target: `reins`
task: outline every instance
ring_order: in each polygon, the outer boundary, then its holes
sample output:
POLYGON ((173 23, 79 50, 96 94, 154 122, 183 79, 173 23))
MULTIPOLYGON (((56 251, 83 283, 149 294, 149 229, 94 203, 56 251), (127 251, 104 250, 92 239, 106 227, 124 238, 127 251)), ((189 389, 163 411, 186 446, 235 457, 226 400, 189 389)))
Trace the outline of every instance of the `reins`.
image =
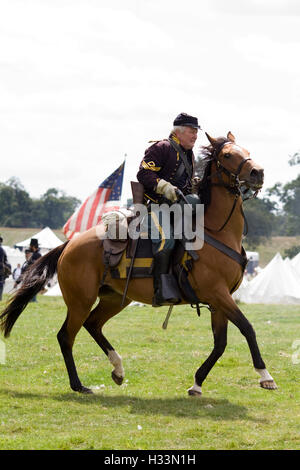
MULTIPOLYGON (((239 177, 240 174, 244 165, 251 158, 244 158, 240 163, 235 173, 228 170, 219 162, 218 156, 222 149, 226 144, 232 144, 232 141, 225 141, 214 149, 212 156, 212 161, 215 161, 218 170, 214 173, 208 176, 210 180, 213 176, 217 176, 219 180, 219 183, 211 183, 212 186, 221 186, 226 188, 230 192, 235 195, 234 202, 229 214, 226 219, 222 226, 218 229, 214 229, 204 226, 206 230, 217 233, 223 230, 229 221, 236 207, 237 201, 240 196, 242 197, 242 193, 240 188, 242 183, 240 182, 239 177), (229 184, 225 183, 222 178, 222 173, 225 173, 229 178, 229 184)), ((248 230, 248 226, 247 222, 242 206, 241 207, 241 213, 243 217, 246 227, 246 234, 248 230)), ((258 190, 252 197, 248 197, 241 202, 257 196, 258 190)), ((248 188, 244 193, 248 192, 248 188)))

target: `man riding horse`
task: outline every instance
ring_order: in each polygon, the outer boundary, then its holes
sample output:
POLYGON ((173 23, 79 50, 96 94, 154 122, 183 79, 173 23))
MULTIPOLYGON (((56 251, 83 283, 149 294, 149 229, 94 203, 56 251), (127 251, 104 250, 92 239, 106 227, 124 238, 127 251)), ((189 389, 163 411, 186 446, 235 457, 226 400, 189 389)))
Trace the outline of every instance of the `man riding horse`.
MULTIPOLYGON (((209 201, 206 206, 204 243, 201 249, 196 249, 197 260, 193 258, 192 274, 192 287, 201 304, 209 306, 213 336, 213 351, 196 371, 194 384, 188 391, 190 396, 201 397, 203 384, 211 370, 223 354, 227 343, 228 322, 234 324, 247 340, 254 368, 260 376, 260 387, 273 391, 278 387, 267 369, 259 349, 254 329, 232 297, 242 280, 246 259, 245 252, 242 246, 244 219, 242 207, 243 203, 241 188, 245 186, 256 192, 263 188, 264 170, 251 159, 249 151, 237 144, 232 133, 228 132, 226 137, 214 138, 206 134, 211 145, 207 149, 208 162, 203 179, 208 183, 201 188, 202 199, 209 193, 209 201), (218 232, 218 238, 208 235, 209 231, 218 232)), ((113 366, 112 377, 115 383, 122 385, 125 375, 121 357, 103 334, 103 328, 107 321, 119 313, 134 300, 148 304, 153 302, 153 284, 150 278, 132 278, 123 303, 123 295, 126 278, 113 278, 108 270, 104 285, 100 284, 107 267, 104 258, 105 225, 101 224, 77 236, 47 253, 34 263, 26 272, 21 289, 17 289, 0 315, 0 330, 8 337, 15 323, 34 295, 38 293, 57 272, 58 280, 67 309, 67 316, 57 336, 65 362, 72 390, 82 393, 91 393, 90 389, 82 385, 77 372, 72 350, 77 333, 83 325, 106 355, 113 366)), ((182 115, 174 121, 182 130, 175 129, 169 141, 159 142, 146 151, 139 175, 146 189, 146 195, 155 201, 166 195, 172 203, 175 198, 175 187, 180 187, 185 192, 189 191, 188 184, 193 176, 189 174, 189 167, 184 167, 181 179, 177 172, 181 159, 188 158, 192 167, 192 149, 195 142, 198 126, 197 120, 182 115), (178 146, 179 152, 170 150, 174 142, 178 146), (194 134, 187 143, 185 139, 190 132, 194 134)), ((160 253, 165 249, 162 236, 160 246, 157 242, 158 267, 163 268, 160 253)), ((183 298, 182 303, 191 303, 183 298)))
MULTIPOLYGON (((161 204, 166 199, 171 203, 175 203, 179 197, 175 190, 178 189, 185 195, 191 193, 194 174, 194 155, 192 150, 196 142, 198 130, 202 128, 198 125, 198 119, 185 113, 181 113, 175 119, 173 123, 173 129, 168 139, 157 141, 146 150, 144 158, 141 163, 137 175, 138 181, 143 185, 145 190, 144 197, 146 203, 152 203, 161 204)), ((159 306, 171 303, 176 303, 177 298, 165 298, 163 294, 162 287, 161 275, 168 273, 170 258, 175 242, 171 229, 169 238, 165 237, 164 229, 161 218, 159 218, 152 210, 149 215, 149 222, 154 223, 157 229, 157 238, 152 238, 152 245, 154 264, 153 273, 154 291, 153 306, 159 306)))

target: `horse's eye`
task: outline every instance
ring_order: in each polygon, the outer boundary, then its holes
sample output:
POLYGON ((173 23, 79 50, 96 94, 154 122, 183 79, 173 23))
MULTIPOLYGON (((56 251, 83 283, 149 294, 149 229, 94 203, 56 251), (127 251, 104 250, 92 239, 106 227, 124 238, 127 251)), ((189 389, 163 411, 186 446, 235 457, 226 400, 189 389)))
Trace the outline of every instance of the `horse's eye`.
POLYGON ((224 158, 228 158, 227 159, 231 157, 231 154, 227 153, 225 153, 224 156, 224 158))

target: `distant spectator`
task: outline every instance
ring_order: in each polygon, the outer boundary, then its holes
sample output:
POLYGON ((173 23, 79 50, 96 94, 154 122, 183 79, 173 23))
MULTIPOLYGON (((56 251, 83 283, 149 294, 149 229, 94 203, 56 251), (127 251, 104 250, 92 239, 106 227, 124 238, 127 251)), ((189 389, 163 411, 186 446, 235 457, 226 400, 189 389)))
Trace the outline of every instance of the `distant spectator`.
POLYGON ((25 249, 25 261, 22 266, 21 269, 21 274, 15 282, 14 288, 15 286, 15 288, 21 283, 24 272, 25 272, 29 265, 29 261, 32 255, 30 249, 25 249))
POLYGON ((25 261, 22 266, 21 271, 22 275, 25 272, 28 267, 30 263, 30 259, 32 255, 31 251, 29 250, 31 249, 25 249, 25 261))
POLYGON ((12 275, 14 282, 15 280, 14 287, 15 289, 17 286, 17 282, 21 275, 22 271, 20 263, 18 263, 16 268, 13 271, 12 275))
MULTIPOLYGON (((38 243, 38 240, 34 238, 32 238, 30 242, 30 246, 29 247, 30 251, 32 254, 28 262, 29 265, 31 265, 35 263, 42 255, 41 255, 38 243)), ((37 298, 35 295, 31 300, 31 302, 37 302, 37 298)))
POLYGON ((11 266, 8 264, 7 257, 6 253, 2 246, 3 239, 0 235, 0 300, 2 300, 2 296, 5 283, 5 279, 11 274, 11 266))
MULTIPOLYGON (((32 265, 42 256, 38 245, 38 240, 33 238, 34 239, 31 239, 29 248, 25 250, 25 257, 26 259, 21 269, 21 275, 16 282, 16 287, 21 281, 22 283, 22 278, 26 270, 32 265)), ((37 299, 35 295, 31 300, 31 302, 37 302, 37 299)))
POLYGON ((248 273, 251 277, 254 273, 254 261, 252 257, 250 257, 247 265, 247 275, 248 273))
POLYGON ((40 252, 40 249, 38 244, 38 240, 34 238, 32 238, 30 242, 30 244, 29 248, 32 254, 31 258, 30 259, 29 264, 33 264, 38 259, 42 256, 40 252))

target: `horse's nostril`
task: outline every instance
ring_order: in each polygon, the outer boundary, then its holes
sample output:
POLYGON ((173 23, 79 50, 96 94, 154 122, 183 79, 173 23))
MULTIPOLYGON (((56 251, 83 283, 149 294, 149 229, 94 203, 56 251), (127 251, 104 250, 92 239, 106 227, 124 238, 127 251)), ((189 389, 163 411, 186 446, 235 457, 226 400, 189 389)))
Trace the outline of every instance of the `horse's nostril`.
POLYGON ((251 173, 250 174, 251 178, 253 181, 262 183, 264 180, 264 170, 260 169, 252 169, 251 173))

